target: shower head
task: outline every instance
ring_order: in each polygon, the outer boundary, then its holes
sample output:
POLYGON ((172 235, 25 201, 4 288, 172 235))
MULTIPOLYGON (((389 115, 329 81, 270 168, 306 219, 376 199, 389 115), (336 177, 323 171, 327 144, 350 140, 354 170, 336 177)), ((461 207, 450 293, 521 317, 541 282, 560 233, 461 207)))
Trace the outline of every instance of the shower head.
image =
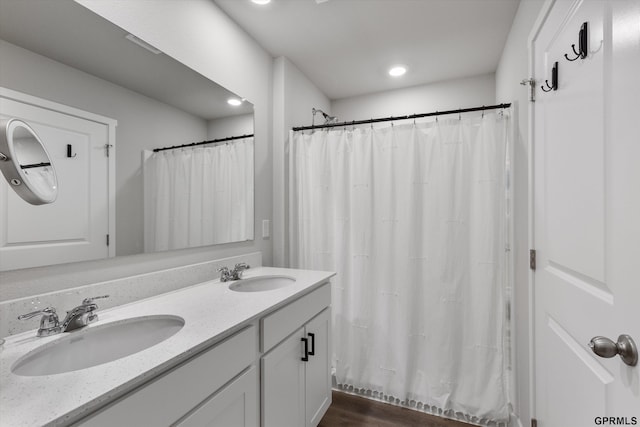
POLYGON ((325 124, 335 123, 338 121, 337 117, 328 115, 328 114, 321 110, 320 109, 312 108, 312 115, 313 113, 312 121, 312 125, 314 125, 315 117, 316 113, 321 113, 323 116, 325 120, 325 124))

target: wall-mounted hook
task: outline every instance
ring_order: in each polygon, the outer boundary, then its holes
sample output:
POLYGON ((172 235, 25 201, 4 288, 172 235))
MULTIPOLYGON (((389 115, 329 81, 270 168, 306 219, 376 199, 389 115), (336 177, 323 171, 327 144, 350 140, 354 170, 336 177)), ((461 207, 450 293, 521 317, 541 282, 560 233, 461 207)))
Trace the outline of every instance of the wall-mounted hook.
POLYGON ((541 88, 544 92, 548 92, 557 90, 558 86, 558 62, 555 62, 553 67, 552 70, 552 81, 551 86, 548 81, 549 80, 545 80, 546 89, 545 86, 541 86, 541 88))
POLYGON ((73 149, 71 144, 67 144, 67 158, 73 158, 77 156, 77 153, 74 153, 72 154, 73 149))
POLYGON ((564 54, 564 57, 569 61, 574 61, 578 59, 583 59, 587 57, 588 49, 588 23, 584 22, 581 27, 579 33, 579 37, 578 52, 575 48, 575 44, 571 45, 573 52, 576 56, 573 58, 569 58, 567 54, 564 54))

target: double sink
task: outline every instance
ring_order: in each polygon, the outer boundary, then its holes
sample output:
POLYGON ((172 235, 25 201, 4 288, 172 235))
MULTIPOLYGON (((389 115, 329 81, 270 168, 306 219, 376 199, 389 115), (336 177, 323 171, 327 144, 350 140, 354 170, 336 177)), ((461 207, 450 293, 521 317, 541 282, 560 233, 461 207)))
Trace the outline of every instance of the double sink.
MULTIPOLYGON (((11 372, 16 375, 29 377, 64 373, 84 369, 114 361, 147 349, 168 339, 180 331, 185 326, 185 321, 181 316, 167 315, 150 315, 152 316, 133 317, 68 333, 63 337, 36 348, 20 358, 12 365, 11 372)), ((262 275, 230 282, 228 289, 237 292, 261 292, 270 291, 292 285, 296 280, 292 277, 281 275, 262 275)))

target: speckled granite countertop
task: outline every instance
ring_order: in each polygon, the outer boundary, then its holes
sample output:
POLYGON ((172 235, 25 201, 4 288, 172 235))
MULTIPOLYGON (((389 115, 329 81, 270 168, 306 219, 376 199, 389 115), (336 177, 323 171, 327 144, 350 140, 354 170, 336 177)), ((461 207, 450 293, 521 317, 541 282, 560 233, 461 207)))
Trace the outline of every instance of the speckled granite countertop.
POLYGON ((37 348, 69 334, 65 333, 44 338, 36 337, 35 330, 8 337, 0 353, 0 426, 56 426, 75 421, 114 398, 187 359, 251 322, 313 290, 328 280, 334 273, 327 272, 261 267, 245 272, 245 278, 267 275, 283 275, 295 278, 296 282, 292 285, 264 292, 236 292, 228 289, 229 282, 211 281, 106 310, 98 310, 100 320, 82 329, 71 333, 82 333, 95 327, 129 318, 154 315, 172 315, 182 317, 186 323, 180 331, 166 340, 145 350, 111 362, 80 370, 59 374, 30 377, 14 375, 11 371, 13 364, 24 355, 37 348))

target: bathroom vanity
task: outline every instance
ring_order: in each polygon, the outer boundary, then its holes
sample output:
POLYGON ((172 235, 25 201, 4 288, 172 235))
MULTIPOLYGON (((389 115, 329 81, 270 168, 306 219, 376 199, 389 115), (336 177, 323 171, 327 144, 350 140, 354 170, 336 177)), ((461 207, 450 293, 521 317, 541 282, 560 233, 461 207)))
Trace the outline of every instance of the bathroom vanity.
POLYGON ((104 426, 112 425, 243 426, 316 426, 331 402, 330 357, 330 278, 334 273, 261 267, 249 270, 241 281, 222 282, 215 280, 99 312, 100 320, 77 331, 41 338, 32 331, 8 337, 0 356, 0 401, 1 425, 39 426, 45 425, 104 426), (162 341, 127 356, 79 369, 74 364, 92 365, 92 361, 113 357, 130 346, 144 346, 145 341, 153 342, 155 334, 162 341), (83 353, 84 357, 69 357, 70 362, 57 362, 54 353, 67 350, 83 353), (88 344, 93 336, 100 336, 95 344, 88 344), (100 348, 99 355, 92 354, 92 348, 100 348), (140 339, 131 331, 140 331, 140 339), (112 352, 109 346, 119 346, 112 352))

